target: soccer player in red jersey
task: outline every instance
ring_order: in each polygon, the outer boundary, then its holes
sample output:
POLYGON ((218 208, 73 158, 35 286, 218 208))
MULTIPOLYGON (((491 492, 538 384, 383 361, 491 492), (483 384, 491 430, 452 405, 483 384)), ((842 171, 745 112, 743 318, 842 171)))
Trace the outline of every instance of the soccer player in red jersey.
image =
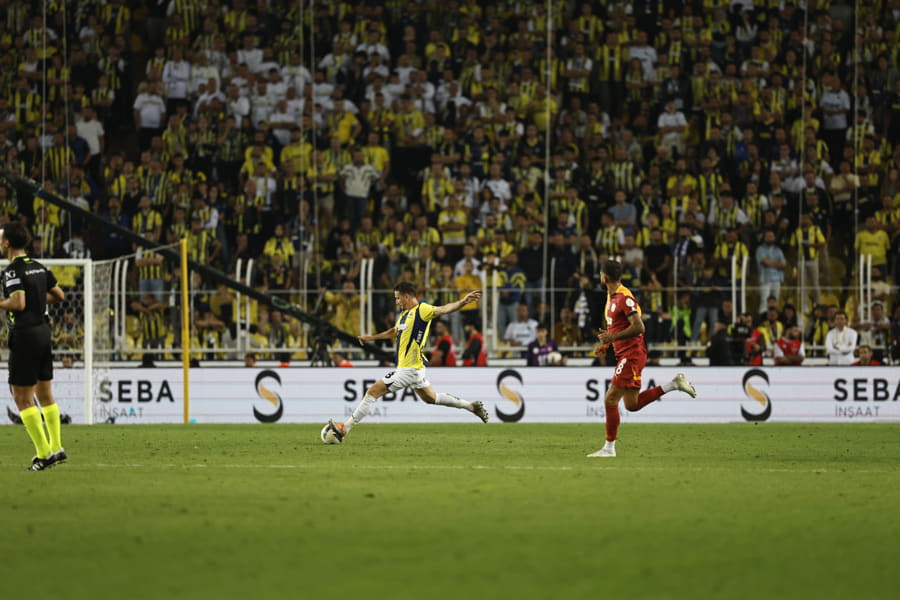
POLYGON ((611 342, 617 359, 616 369, 605 399, 606 419, 606 443, 603 448, 586 456, 591 457, 616 457, 615 443, 620 420, 618 403, 624 398, 625 407, 632 412, 640 410, 669 391, 680 390, 695 398, 696 394, 693 386, 681 372, 671 381, 640 393, 642 371, 648 358, 644 338, 644 326, 639 305, 629 289, 621 284, 622 264, 611 259, 604 264, 601 273, 601 283, 607 287, 608 295, 605 312, 607 328, 598 334, 599 345, 595 352, 604 351, 611 342))

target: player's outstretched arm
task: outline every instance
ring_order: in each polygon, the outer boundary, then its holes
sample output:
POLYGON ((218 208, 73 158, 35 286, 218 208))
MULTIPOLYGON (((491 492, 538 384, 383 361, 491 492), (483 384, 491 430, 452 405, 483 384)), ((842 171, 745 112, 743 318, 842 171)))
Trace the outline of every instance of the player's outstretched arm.
POLYGON ((464 306, 470 303, 479 301, 481 294, 481 290, 473 290, 460 300, 440 306, 434 307, 434 314, 436 318, 459 310, 464 306))
POLYGON ((361 345, 364 345, 369 342, 377 340, 388 339, 393 339, 396 335, 396 327, 392 327, 391 329, 369 336, 362 335, 358 336, 358 340, 361 345))

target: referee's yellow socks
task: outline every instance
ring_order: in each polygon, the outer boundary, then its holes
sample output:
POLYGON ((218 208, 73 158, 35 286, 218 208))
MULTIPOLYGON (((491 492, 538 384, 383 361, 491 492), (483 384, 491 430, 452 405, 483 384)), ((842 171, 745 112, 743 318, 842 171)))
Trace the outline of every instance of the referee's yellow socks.
POLYGON ((42 412, 49 436, 49 444, 51 452, 56 452, 60 450, 61 446, 60 421, 60 413, 58 404, 54 403, 50 405, 41 407, 42 412))
POLYGON ((49 457, 51 453, 49 444, 45 434, 42 422, 41 414, 37 406, 33 406, 20 411, 20 415, 27 432, 33 443, 36 451, 36 455, 40 458, 45 458, 49 457))

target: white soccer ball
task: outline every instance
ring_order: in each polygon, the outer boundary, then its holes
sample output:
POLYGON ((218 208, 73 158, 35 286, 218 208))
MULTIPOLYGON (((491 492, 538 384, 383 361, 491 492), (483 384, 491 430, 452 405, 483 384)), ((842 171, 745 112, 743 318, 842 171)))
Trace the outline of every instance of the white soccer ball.
POLYGON ((547 365, 558 366, 562 364, 563 357, 561 353, 554 351, 546 354, 546 361, 547 365))
POLYGON ((339 444, 343 441, 335 435, 334 431, 330 429, 327 423, 322 429, 320 433, 320 437, 321 441, 325 444, 339 444))

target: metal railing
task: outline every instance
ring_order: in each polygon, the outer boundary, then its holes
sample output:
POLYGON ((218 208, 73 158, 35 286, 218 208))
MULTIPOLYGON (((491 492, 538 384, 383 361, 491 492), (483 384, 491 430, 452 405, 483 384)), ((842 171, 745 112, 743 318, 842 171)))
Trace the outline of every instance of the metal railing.
MULTIPOLYGON (((254 318, 255 302, 237 293, 231 315, 222 315, 228 326, 228 335, 222 335, 222 346, 212 348, 202 342, 190 350, 194 356, 240 360, 248 352, 274 356, 286 353, 300 359, 309 355, 316 334, 305 325, 287 322, 294 332, 287 341, 291 346, 268 346, 259 335, 250 334, 253 326, 260 326, 260 317, 254 318)), ((95 352, 99 361, 133 360, 142 353, 140 336, 134 331, 135 320, 129 320, 130 304, 139 295, 129 284, 129 271, 134 265, 126 258, 113 265, 109 303, 112 316, 109 330, 110 344, 96 344, 95 352)), ((521 347, 504 343, 499 317, 502 288, 496 270, 482 270, 481 275, 483 297, 479 309, 487 354, 492 357, 515 354, 521 351, 521 347)), ((349 333, 372 333, 381 328, 382 321, 376 310, 393 311, 393 291, 388 289, 376 289, 374 279, 374 259, 364 259, 361 264, 357 288, 359 316, 355 322, 359 329, 349 333)), ((871 255, 860 255, 856 266, 855 285, 849 290, 836 286, 822 287, 825 292, 855 300, 858 321, 870 320, 874 292, 871 255)), ((748 303, 760 288, 752 284, 748 256, 730 260, 730 282, 722 297, 731 300, 735 309, 729 319, 735 323, 740 310, 748 310, 748 303)), ((271 292, 290 303, 327 316, 329 307, 318 290, 308 289, 305 277, 301 277, 295 289, 271 292)), ((548 323, 552 334, 562 306, 558 305, 563 296, 568 297, 567 307, 571 305, 578 292, 577 288, 549 285, 536 292, 549 297, 548 323)), ((701 342, 678 344, 673 341, 650 343, 649 348, 671 356, 677 353, 702 354, 706 346, 701 342)), ((233 276, 246 285, 253 285, 255 263, 251 260, 237 262, 233 276)), ((797 277, 797 284, 782 287, 782 298, 807 298, 808 285, 802 277, 797 277)), ((575 355, 591 353, 594 346, 585 344, 559 347, 561 351, 575 355)), ((673 285, 663 288, 666 306, 672 307, 679 290, 675 276, 673 285)), ((332 345, 346 354, 362 357, 362 349, 348 344, 332 345)), ((161 354, 177 354, 178 340, 172 340, 172 347, 145 350, 161 354)), ((198 295, 216 295, 216 290, 190 289, 191 306, 198 295)), ((556 281, 557 262, 551 258, 548 274, 548 284, 556 281)), ((455 289, 428 290, 429 301, 438 293, 463 294, 455 289)), ((170 309, 175 309, 177 304, 172 291, 166 291, 170 309)), ((820 352, 824 348, 805 341, 808 352, 820 352)), ((298 264, 301 273, 306 273, 310 265, 307 258, 298 264)), ((681 266, 676 256, 672 267, 675 274, 681 266)), ((169 328, 178 330, 172 317, 169 328)), ((798 314, 805 321, 810 314, 798 314)), ((806 327, 804 322, 800 330, 805 335, 806 327)), ((457 339, 461 346, 466 340, 457 339)))

